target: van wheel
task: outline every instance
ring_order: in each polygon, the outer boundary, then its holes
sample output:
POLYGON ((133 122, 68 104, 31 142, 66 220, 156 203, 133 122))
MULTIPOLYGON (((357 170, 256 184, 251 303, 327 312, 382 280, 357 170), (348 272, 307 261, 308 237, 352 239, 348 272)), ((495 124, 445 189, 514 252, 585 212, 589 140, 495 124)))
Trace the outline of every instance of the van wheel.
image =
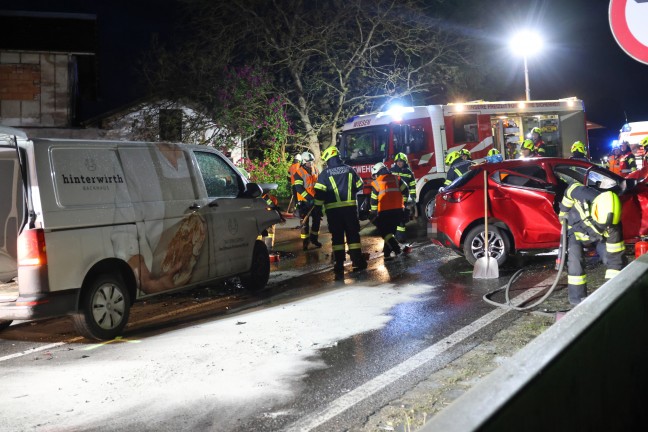
POLYGON ((270 267, 269 254, 267 248, 263 242, 256 240, 254 247, 252 261, 252 266, 249 274, 240 278, 242 287, 250 291, 257 291, 263 289, 266 285, 269 279, 270 271, 270 267))
POLYGON ((1 331, 7 328, 11 325, 12 321, 13 320, 0 320, 0 331, 1 331))
POLYGON ((105 340, 113 339, 120 334, 128 321, 130 308, 130 296, 126 286, 120 277, 112 275, 104 274, 94 279, 84 290, 82 294, 79 309, 73 316, 74 325, 78 333, 90 339, 105 340))
MULTIPOLYGON (((484 252, 485 238, 485 226, 481 224, 471 229, 464 240, 463 249, 466 258, 470 264, 474 265, 477 259, 485 256, 484 252)), ((508 238, 502 231, 496 227, 489 226, 488 232, 489 242, 489 249, 490 255, 496 259, 499 266, 503 265, 506 261, 510 252, 510 246, 508 238)))

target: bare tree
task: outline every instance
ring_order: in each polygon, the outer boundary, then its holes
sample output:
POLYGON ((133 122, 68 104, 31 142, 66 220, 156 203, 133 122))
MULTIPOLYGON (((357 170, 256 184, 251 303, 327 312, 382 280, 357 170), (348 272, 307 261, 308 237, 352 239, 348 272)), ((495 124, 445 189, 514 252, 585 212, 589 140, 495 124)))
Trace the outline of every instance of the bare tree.
POLYGON ((453 81, 457 74, 457 68, 466 62, 466 45, 462 39, 444 30, 429 0, 241 0, 226 2, 214 2, 210 0, 188 0, 190 23, 186 26, 195 32, 181 54, 184 70, 190 70, 199 77, 190 81, 202 89, 217 86, 217 77, 211 67, 212 83, 204 86, 198 84, 210 75, 204 72, 204 64, 256 64, 273 75, 274 92, 286 100, 303 146, 319 157, 321 143, 325 147, 333 143, 341 125, 349 116, 378 109, 395 100, 410 102, 428 98, 453 81), (185 60, 188 53, 193 59, 185 60), (186 62, 196 64, 189 67, 186 62))

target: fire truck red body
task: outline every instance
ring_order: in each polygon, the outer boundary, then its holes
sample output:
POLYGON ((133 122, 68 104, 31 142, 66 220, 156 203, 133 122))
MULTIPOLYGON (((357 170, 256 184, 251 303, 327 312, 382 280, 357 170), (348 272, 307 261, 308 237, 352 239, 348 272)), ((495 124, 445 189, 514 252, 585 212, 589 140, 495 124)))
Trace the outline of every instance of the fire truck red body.
MULTIPOLYGON (((388 167, 393 164, 394 155, 401 152, 408 156, 409 164, 417 180, 417 203, 422 214, 429 217, 434 197, 445 180, 447 168, 444 164, 445 155, 451 151, 465 148, 470 150, 473 160, 484 159, 490 149, 497 148, 505 158, 510 158, 534 127, 540 127, 547 150, 546 156, 569 157, 571 145, 578 140, 587 145, 587 133, 583 101, 574 98, 560 100, 491 102, 483 101, 412 107, 397 107, 385 112, 356 116, 349 119, 344 126, 338 144, 343 160, 355 168, 365 182, 364 194, 358 199, 366 201, 370 192, 371 168, 376 162, 384 162, 388 167), (507 149, 512 152, 507 157, 507 149)), ((367 206, 361 203, 361 209, 367 206)))

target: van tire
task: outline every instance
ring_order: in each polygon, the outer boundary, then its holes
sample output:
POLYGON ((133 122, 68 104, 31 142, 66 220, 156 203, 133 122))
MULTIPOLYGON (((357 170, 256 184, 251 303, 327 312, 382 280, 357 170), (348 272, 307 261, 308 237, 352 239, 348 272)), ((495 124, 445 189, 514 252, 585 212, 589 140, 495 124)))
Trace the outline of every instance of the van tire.
POLYGON ((258 291, 264 288, 269 280, 270 268, 269 254, 266 246, 262 241, 256 240, 254 246, 251 269, 249 274, 240 277, 241 285, 246 289, 253 292, 258 291))
POLYGON ((0 320, 0 331, 1 331, 7 328, 11 325, 12 321, 13 320, 0 320))
POLYGON ((74 325, 77 332, 88 339, 105 340, 110 340, 121 334, 128 320, 131 302, 129 292, 121 277, 110 274, 101 274, 87 284, 82 293, 78 311, 73 316, 74 325))

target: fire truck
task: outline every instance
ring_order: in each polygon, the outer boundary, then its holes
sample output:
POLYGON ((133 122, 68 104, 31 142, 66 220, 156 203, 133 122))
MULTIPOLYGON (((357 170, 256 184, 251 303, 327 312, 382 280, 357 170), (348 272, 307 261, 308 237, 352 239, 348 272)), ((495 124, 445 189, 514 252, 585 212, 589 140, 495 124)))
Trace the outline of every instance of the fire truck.
POLYGON ((354 116, 345 123, 337 143, 342 159, 356 170, 364 182, 364 190, 358 197, 360 210, 366 209, 370 191, 372 165, 383 161, 389 168, 394 162, 394 155, 401 152, 408 156, 409 164, 417 180, 416 187, 418 212, 427 220, 431 215, 434 198, 446 177, 445 157, 448 152, 465 148, 470 150, 473 160, 484 159, 491 148, 497 148, 505 158, 517 157, 521 142, 529 137, 533 128, 540 127, 546 147, 546 156, 569 158, 571 146, 576 140, 588 145, 584 103, 576 98, 552 100, 488 102, 482 101, 437 105, 406 107, 397 106, 383 112, 354 116))

